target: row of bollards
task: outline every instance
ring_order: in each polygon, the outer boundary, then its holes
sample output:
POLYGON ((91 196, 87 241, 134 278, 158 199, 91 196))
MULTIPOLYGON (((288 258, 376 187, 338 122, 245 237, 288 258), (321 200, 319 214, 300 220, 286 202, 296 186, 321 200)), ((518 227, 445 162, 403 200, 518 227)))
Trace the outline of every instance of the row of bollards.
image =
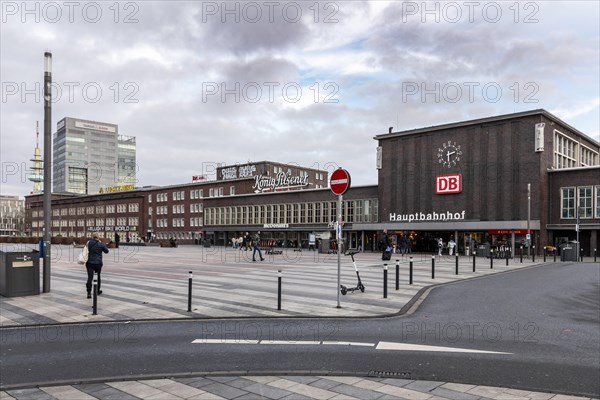
MULTIPOLYGON (((282 288, 282 270, 278 270, 277 308, 277 310, 281 310, 282 288)), ((388 298, 388 264, 386 263, 383 270, 383 298, 388 298)), ((192 312, 192 287, 193 273, 189 270, 188 287, 188 312, 192 312)), ((93 315, 97 315, 97 279, 95 274, 93 286, 93 315)), ((400 289, 400 260, 396 259, 395 291, 400 289)), ((413 257, 409 257, 409 285, 413 285, 413 257)), ((435 279, 435 262, 436 258, 434 254, 431 260, 431 279, 435 279)), ((472 258, 472 271, 476 273, 476 259, 477 253, 473 251, 472 258)), ((459 275, 459 255, 455 255, 455 274, 459 275)), ((494 254, 492 249, 490 252, 490 269, 493 269, 494 254)), ((523 263, 523 245, 520 248, 520 262, 523 263)), ((597 250, 594 248, 594 262, 597 262, 597 250)), ((505 258, 507 267, 509 264, 509 254, 507 253, 505 258)), ((556 250, 553 252, 554 262, 556 262, 556 250)), ((546 262, 546 254, 544 251, 544 262, 546 262)), ((583 262, 583 251, 582 249, 581 259, 583 262)), ((534 252, 532 261, 535 261, 535 254, 534 252)))

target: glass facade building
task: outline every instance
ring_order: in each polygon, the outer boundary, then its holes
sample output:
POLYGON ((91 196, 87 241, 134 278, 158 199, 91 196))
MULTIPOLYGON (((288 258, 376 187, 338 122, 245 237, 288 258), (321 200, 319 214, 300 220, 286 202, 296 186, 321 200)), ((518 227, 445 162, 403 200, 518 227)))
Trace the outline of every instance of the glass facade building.
POLYGON ((67 117, 58 122, 56 132, 53 136, 53 192, 59 193, 63 192, 81 194, 97 194, 106 188, 126 184, 135 184, 135 176, 136 146, 135 137, 118 135, 118 125, 93 121, 76 119, 67 117))

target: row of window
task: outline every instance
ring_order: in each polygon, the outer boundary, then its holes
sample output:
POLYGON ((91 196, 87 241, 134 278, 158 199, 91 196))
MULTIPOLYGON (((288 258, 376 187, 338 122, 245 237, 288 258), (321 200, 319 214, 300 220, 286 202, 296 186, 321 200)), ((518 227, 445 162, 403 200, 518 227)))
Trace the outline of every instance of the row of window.
MULTIPOLYGON (((54 209, 52 212, 52 216, 63 216, 70 215, 68 216, 97 214, 114 214, 115 212, 120 213, 131 212, 129 213, 139 212, 139 203, 128 203, 126 204, 100 206, 94 206, 71 208, 54 209)), ((32 211, 32 218, 39 218, 43 217, 43 209, 38 211, 32 211)))
MULTIPOLYGON (((135 226, 139 225, 139 217, 120 217, 118 218, 95 218, 72 220, 62 220, 52 219, 52 227, 75 227, 98 226, 135 226)), ((35 228, 44 226, 44 220, 40 221, 32 221, 32 227, 35 228)))
MULTIPOLYGON (((267 205, 207 208, 204 213, 206 225, 252 225, 275 224, 310 224, 331 223, 337 220, 337 202, 312 202, 310 203, 302 203, 267 205)), ((377 222, 378 208, 378 202, 375 198, 371 200, 352 200, 344 201, 342 207, 342 218, 344 222, 349 223, 355 222, 360 223, 377 222)))
MULTIPOLYGON (((179 227, 203 227, 203 217, 195 217, 189 219, 189 225, 186 224, 185 218, 172 218, 170 226, 168 218, 156 219, 156 228, 179 227)), ((149 221, 149 227, 152 227, 152 221, 149 221)))
MULTIPOLYGON (((198 213, 203 211, 203 203, 195 203, 189 205, 189 213, 198 213)), ((172 205, 172 214, 181 214, 185 213, 185 204, 180 204, 178 205, 172 205)), ((168 206, 156 206, 156 215, 163 215, 168 214, 168 206)), ((153 209, 151 206, 148 211, 148 214, 151 215, 153 214, 153 209)))
POLYGON ((565 135, 557 130, 554 130, 554 167, 558 169, 591 166, 595 166, 599 164, 599 156, 597 152, 576 141, 565 135))
POLYGON ((573 219, 577 218, 577 212, 579 212, 579 218, 583 219, 600 218, 600 185, 595 186, 567 187, 561 188, 561 219, 573 219))
MULTIPOLYGON (((217 188, 209 188, 209 197, 220 197, 224 196, 224 187, 219 187, 217 188)), ((204 189, 194 189, 189 191, 190 199, 200 199, 204 198, 204 189)), ((177 191, 172 193, 172 201, 178 201, 185 200, 186 196, 184 191, 177 191)), ((156 202, 164 202, 168 201, 168 193, 158 193, 154 196, 156 197, 156 202)), ((229 191, 229 195, 236 195, 235 186, 230 186, 229 191)), ((151 203, 153 199, 153 195, 149 193, 148 198, 148 202, 151 203)))

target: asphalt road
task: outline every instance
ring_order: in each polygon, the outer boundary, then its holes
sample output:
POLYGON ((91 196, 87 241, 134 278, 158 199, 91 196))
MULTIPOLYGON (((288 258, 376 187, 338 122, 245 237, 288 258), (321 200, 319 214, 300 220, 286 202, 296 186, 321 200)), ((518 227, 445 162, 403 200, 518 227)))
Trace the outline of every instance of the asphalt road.
POLYGON ((436 380, 600 397, 600 265, 576 263, 552 264, 440 286, 432 290, 415 312, 401 317, 346 319, 242 319, 167 321, 44 326, 24 328, 5 328, 0 330, 0 386, 4 389, 26 385, 170 376, 216 372, 239 374, 331 374, 335 373, 436 380), (427 347, 402 347, 408 344, 427 347))

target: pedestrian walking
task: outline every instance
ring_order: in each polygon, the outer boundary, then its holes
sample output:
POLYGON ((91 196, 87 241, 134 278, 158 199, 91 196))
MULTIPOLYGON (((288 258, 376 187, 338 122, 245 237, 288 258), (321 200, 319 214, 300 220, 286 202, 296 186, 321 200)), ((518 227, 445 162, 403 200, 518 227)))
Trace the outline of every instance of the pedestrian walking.
POLYGON ((108 253, 109 251, 106 245, 100 241, 97 234, 94 234, 92 239, 85 244, 88 248, 88 259, 86 263, 87 274, 88 276, 86 284, 87 298, 91 298, 92 282, 95 273, 98 273, 98 294, 102 294, 101 285, 101 271, 103 264, 103 253, 108 253))
POLYGON ((115 248, 119 248, 120 239, 120 235, 117 233, 115 233, 115 248))
POLYGON ((452 256, 454 253, 454 249, 456 244, 454 240, 452 239, 451 238, 448 244, 449 251, 449 255, 452 256))
POLYGON ((444 244, 442 238, 439 238, 438 241, 438 256, 442 256, 442 252, 444 244))
POLYGON ((260 247, 260 231, 258 231, 255 235, 253 239, 253 259, 254 263, 256 260, 255 255, 257 251, 262 262, 264 260, 260 247))

